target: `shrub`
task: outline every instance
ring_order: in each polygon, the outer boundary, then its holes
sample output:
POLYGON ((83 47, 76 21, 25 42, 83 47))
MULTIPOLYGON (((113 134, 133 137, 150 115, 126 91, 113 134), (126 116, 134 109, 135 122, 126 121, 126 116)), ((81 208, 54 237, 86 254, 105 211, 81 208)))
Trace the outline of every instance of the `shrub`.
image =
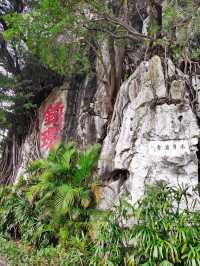
POLYGON ((145 196, 133 206, 125 197, 120 200, 118 205, 111 210, 106 212, 95 209, 97 201, 100 197, 101 191, 100 187, 92 177, 92 170, 99 155, 99 147, 95 146, 85 152, 78 151, 73 143, 66 146, 62 145, 50 152, 49 157, 45 160, 38 160, 32 163, 28 169, 29 178, 23 179, 14 187, 7 187, 1 188, 0 195, 0 232, 3 236, 0 240, 0 255, 6 257, 11 265, 51 265, 76 266, 80 265, 103 266, 128 266, 146 265, 165 266, 175 265, 200 266, 200 212, 185 204, 184 208, 183 201, 188 204, 190 195, 188 188, 174 188, 163 182, 146 188, 145 196), (15 242, 7 242, 8 237, 15 242))
POLYGON ((187 203, 190 197, 189 188, 177 188, 171 187, 165 183, 161 182, 153 186, 147 187, 145 197, 134 206, 127 201, 122 200, 115 210, 107 216, 105 222, 99 222, 99 230, 96 239, 92 244, 92 248, 94 256, 91 257, 91 265, 124 265, 135 266, 133 265, 158 266, 182 265, 195 266, 200 265, 200 214, 198 210, 195 210, 195 205, 192 203, 189 209, 187 203))
POLYGON ((81 235, 86 229, 89 221, 90 213, 93 209, 96 203, 94 190, 94 186, 98 191, 98 185, 92 177, 92 170, 98 158, 99 152, 99 146, 95 146, 85 152, 81 152, 77 150, 74 144, 69 144, 65 147, 63 144, 58 147, 53 149, 49 154, 48 159, 41 159, 34 162, 29 166, 27 171, 29 178, 21 180, 16 187, 11 188, 5 187, 1 189, 1 195, 0 199, 1 203, 0 217, 1 221, 0 229, 4 235, 16 239, 20 239, 38 247, 40 246, 57 245, 59 241, 63 243, 72 235, 81 235))

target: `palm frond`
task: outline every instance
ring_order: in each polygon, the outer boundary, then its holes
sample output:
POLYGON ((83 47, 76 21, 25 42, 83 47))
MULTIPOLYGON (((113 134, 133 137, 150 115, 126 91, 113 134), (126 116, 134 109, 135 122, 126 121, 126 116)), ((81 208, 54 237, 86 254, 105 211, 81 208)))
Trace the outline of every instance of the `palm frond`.
POLYGON ((44 184, 41 182, 38 183, 38 184, 31 186, 29 190, 28 190, 26 194, 27 198, 29 201, 30 202, 32 203, 35 198, 38 194, 40 192, 43 190, 44 190, 44 184))
POLYGON ((75 145, 72 143, 71 143, 67 145, 66 148, 66 149, 63 154, 61 158, 61 162, 63 166, 67 169, 70 169, 70 163, 74 155, 78 153, 77 152, 75 145))
POLYGON ((79 188, 75 188, 70 185, 66 184, 63 185, 58 187, 57 190, 57 194, 55 198, 55 206, 60 209, 65 210, 66 210, 66 213, 74 203, 76 198, 78 198, 80 193, 80 189, 79 188))
POLYGON ((39 159, 37 160, 36 160, 30 163, 30 165, 28 167, 27 172, 32 174, 39 171, 43 171, 44 169, 48 168, 48 161, 43 159, 39 159))
POLYGON ((80 153, 78 160, 76 165, 77 167, 74 173, 74 181, 77 185, 81 185, 82 182, 86 180, 84 179, 89 179, 94 166, 97 161, 99 157, 100 147, 100 145, 94 145, 96 146, 92 146, 91 148, 84 152, 80 153))

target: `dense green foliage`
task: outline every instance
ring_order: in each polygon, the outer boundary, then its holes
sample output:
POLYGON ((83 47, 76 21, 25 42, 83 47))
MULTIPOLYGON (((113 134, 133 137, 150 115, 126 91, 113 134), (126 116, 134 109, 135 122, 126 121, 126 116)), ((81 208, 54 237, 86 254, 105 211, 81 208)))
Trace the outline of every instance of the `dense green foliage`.
POLYGON ((19 238, 35 246, 46 246, 50 244, 57 244, 58 241, 62 242, 66 241, 70 234, 75 235, 81 235, 87 226, 88 218, 95 204, 95 194, 92 192, 95 188, 95 184, 91 177, 91 171, 98 157, 99 150, 98 145, 85 152, 78 152, 73 144, 70 144, 66 147, 62 145, 50 152, 47 160, 38 160, 32 163, 28 170, 30 177, 27 179, 23 179, 14 187, 6 187, 1 189, 1 214, 0 212, 1 222, 0 229, 3 234, 9 237, 19 238))
POLYGON ((164 10, 163 17, 163 39, 160 39, 160 41, 166 48, 171 50, 172 54, 171 55, 175 62, 180 63, 185 60, 192 61, 198 61, 199 59, 200 53, 198 41, 199 36, 200 32, 200 14, 199 5, 193 1, 189 0, 183 1, 171 0, 164 10))
POLYGON ((50 68, 68 76, 74 73, 79 73, 87 70, 89 66, 89 51, 93 48, 93 52, 98 49, 95 45, 98 41, 98 37, 95 31, 88 29, 92 25, 93 28, 99 22, 89 21, 89 12, 94 12, 94 14, 105 11, 106 4, 96 0, 88 1, 66 1, 42 0, 37 8, 32 8, 31 12, 23 14, 10 14, 5 17, 7 24, 11 26, 8 30, 4 32, 4 36, 7 41, 11 39, 16 42, 23 40, 25 41, 31 51, 39 57, 50 66, 50 68))
MULTIPOLYGON (((135 29, 131 27, 131 20, 128 27, 126 21, 130 18, 122 16, 123 12, 128 14, 128 9, 132 1, 115 1, 115 3, 110 3, 106 1, 90 0, 71 1, 55 0, 42 0, 28 12, 22 13, 11 13, 4 17, 9 28, 3 33, 6 40, 11 40, 17 43, 24 41, 32 52, 40 58, 52 69, 68 76, 82 72, 88 71, 90 67, 90 59, 91 51, 102 60, 100 48, 102 41, 111 38, 116 42, 117 39, 123 39, 119 46, 123 46, 127 44, 127 38, 135 36, 136 39, 142 37, 135 29), (119 16, 120 12, 121 9, 121 17, 119 16)), ((152 46, 152 39, 155 46, 159 45, 164 49, 170 51, 168 55, 180 60, 191 59, 199 59, 199 51, 198 44, 196 39, 200 30, 199 25, 200 19, 198 5, 195 1, 189 0, 180 1, 176 0, 169 0, 166 5, 161 14, 158 15, 162 17, 162 25, 158 26, 157 22, 150 18, 150 23, 148 27, 148 32, 146 40, 146 45, 152 46)), ((154 5, 150 5, 152 9, 152 14, 155 13, 154 9, 154 5)), ((140 39, 141 45, 145 42, 140 39)))
POLYGON ((2 236, 0 240, 0 255, 5 256, 11 265, 37 265, 62 265, 90 265, 94 266, 119 265, 161 265, 165 266, 176 265, 182 265, 195 266, 200 265, 200 213, 194 210, 195 202, 191 202, 190 195, 187 188, 175 189, 162 182, 147 188, 145 197, 134 206, 124 196, 111 213, 93 209, 101 197, 101 188, 91 177, 92 169, 98 157, 99 148, 95 147, 85 152, 79 152, 72 143, 66 147, 62 145, 52 150, 47 160, 38 160, 32 163, 28 169, 29 178, 23 179, 14 187, 2 187, 0 199, 0 232, 2 236))
POLYGON ((50 246, 51 247, 44 248, 40 250, 35 250, 30 246, 19 244, 18 242, 14 242, 8 241, 4 238, 0 236, 0 254, 10 265, 15 266, 23 265, 36 266, 34 265, 41 266, 49 266, 53 265, 58 266, 62 265, 63 266, 70 265, 66 263, 66 262, 68 258, 67 257, 66 251, 64 248, 60 247, 55 248, 50 246))
MULTIPOLYGON (((61 83, 62 77, 51 70, 37 57, 32 54, 27 48, 26 44, 20 38, 17 42, 13 39, 7 42, 3 35, 3 31, 10 30, 10 25, 7 24, 5 20, 6 16, 17 16, 24 12, 24 9, 37 7, 38 1, 32 0, 23 1, 21 0, 1 0, 0 3, 0 134, 1 138, 0 145, 0 158, 3 157, 4 161, 0 165, 0 172, 5 166, 8 175, 13 170, 9 170, 8 153, 4 153, 6 149, 9 150, 12 145, 20 145, 29 130, 30 124, 35 116, 35 111, 52 88, 53 87, 61 83), (11 142, 15 139, 15 143, 11 142)), ((5 171, 0 177, 7 179, 5 171)))
POLYGON ((136 264, 153 265, 200 265, 200 247, 199 230, 200 216, 199 211, 194 211, 195 202, 191 203, 190 208, 181 206, 183 203, 187 205, 190 196, 188 188, 177 189, 171 188, 166 185, 161 183, 161 186, 152 188, 147 190, 147 197, 142 200, 139 204, 139 208, 134 212, 139 223, 133 227, 132 234, 134 237, 134 256, 136 264))

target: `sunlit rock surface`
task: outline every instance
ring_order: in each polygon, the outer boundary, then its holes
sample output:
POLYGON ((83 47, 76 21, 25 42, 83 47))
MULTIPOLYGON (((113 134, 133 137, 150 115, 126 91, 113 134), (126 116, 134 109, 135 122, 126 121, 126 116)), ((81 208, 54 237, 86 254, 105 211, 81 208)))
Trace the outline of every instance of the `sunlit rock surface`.
MULTIPOLYGON (((171 82, 170 86, 166 87, 166 83, 160 58, 155 56, 148 62, 142 62, 133 75, 122 85, 116 102, 113 116, 108 131, 108 133, 104 141, 99 166, 99 174, 106 181, 110 187, 116 186, 116 180, 113 180, 113 172, 118 171, 119 177, 115 176, 115 179, 120 178, 120 170, 127 171, 128 173, 127 177, 119 183, 118 191, 128 191, 131 195, 132 201, 135 202, 143 195, 145 184, 151 184, 159 180, 163 180, 168 182, 172 185, 184 186, 188 185, 196 187, 198 183, 198 160, 196 156, 198 140, 200 133, 196 118, 190 106, 187 92, 184 80, 181 76, 171 82)), ((115 189, 111 189, 104 194, 105 199, 102 203, 102 207, 106 209, 107 203, 106 198, 114 198, 115 189)), ((173 71, 173 64, 169 70, 173 71)))

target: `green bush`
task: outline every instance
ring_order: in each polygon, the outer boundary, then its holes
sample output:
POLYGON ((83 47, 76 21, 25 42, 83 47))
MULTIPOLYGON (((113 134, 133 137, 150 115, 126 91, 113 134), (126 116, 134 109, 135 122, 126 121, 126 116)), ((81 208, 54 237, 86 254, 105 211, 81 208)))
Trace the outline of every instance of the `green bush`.
POLYGON ((0 256, 2 256, 5 261, 11 266, 22 266, 20 265, 27 266, 60 266, 79 265, 77 264, 69 264, 71 263, 64 248, 60 246, 55 247, 55 248, 51 246, 37 250, 30 247, 31 246, 21 245, 23 244, 16 245, 16 243, 9 241, 2 237, 0 237, 0 256))
POLYGON ((99 152, 99 146, 95 146, 85 152, 81 152, 77 150, 74 144, 70 144, 66 146, 61 145, 51 151, 47 159, 41 159, 31 163, 27 171, 29 178, 23 179, 14 187, 5 187, 1 189, 0 204, 1 202, 0 215, 1 222, 0 227, 1 233, 8 237, 15 239, 20 239, 37 247, 45 247, 51 244, 56 245, 60 242, 64 244, 71 235, 81 235, 87 228, 90 215, 94 208, 96 203, 96 197, 94 191, 94 187, 97 191, 98 185, 92 177, 92 170, 98 158, 99 152))
POLYGON ((100 221, 97 235, 91 246, 93 256, 91 256, 89 265, 125 265, 134 266, 132 265, 159 266, 182 265, 195 266, 200 265, 200 213, 195 208, 195 203, 188 207, 188 202, 193 200, 189 192, 189 187, 183 188, 172 188, 165 183, 161 182, 153 186, 147 187, 145 197, 138 202, 134 207, 126 200, 122 200, 119 205, 113 212, 109 213, 105 220, 100 221))
POLYGON ((188 208, 187 205, 190 195, 187 188, 177 189, 170 187, 166 184, 161 183, 157 186, 148 188, 146 197, 140 201, 138 207, 133 210, 134 217, 137 222, 130 230, 132 236, 131 240, 133 243, 132 265, 192 265, 190 266, 200 265, 200 216, 199 211, 195 211, 192 207, 188 208), (181 202, 185 204, 185 208, 179 206, 181 202))
POLYGON ((92 177, 92 171, 99 154, 99 147, 95 146, 85 152, 78 151, 73 143, 66 146, 62 145, 51 151, 46 160, 37 160, 30 165, 27 172, 30 176, 25 179, 21 179, 17 186, 0 188, 0 235, 0 255, 6 258, 11 265, 67 265, 74 266, 81 265, 101 266, 114 265, 135 266, 143 265, 168 266, 173 265, 200 266, 200 215, 193 204, 189 209, 187 204, 190 200, 189 188, 173 188, 162 182, 146 188, 145 196, 133 206, 125 197, 120 200, 118 206, 114 207, 112 211, 101 211, 95 208, 101 194, 101 187, 92 177))

